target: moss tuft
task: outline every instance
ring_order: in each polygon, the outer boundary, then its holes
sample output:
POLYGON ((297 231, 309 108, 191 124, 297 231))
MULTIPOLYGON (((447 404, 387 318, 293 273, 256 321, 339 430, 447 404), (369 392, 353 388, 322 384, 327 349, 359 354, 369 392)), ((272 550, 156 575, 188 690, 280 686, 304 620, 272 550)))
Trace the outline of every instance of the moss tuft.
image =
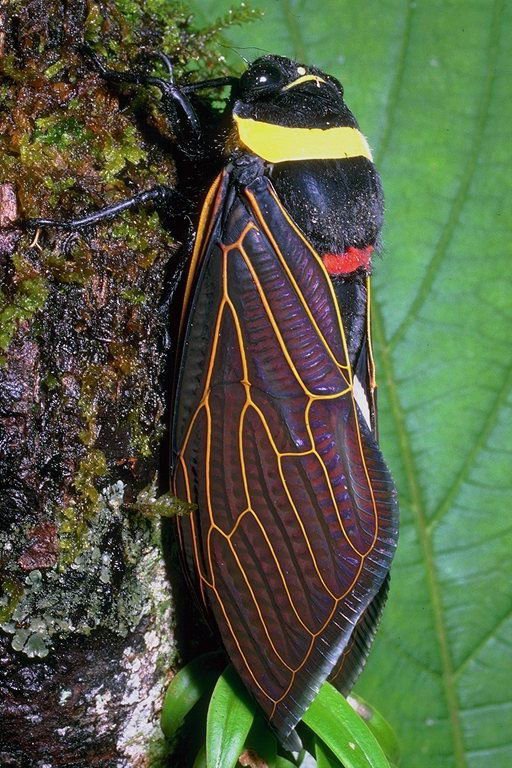
MULTIPOLYGON (((33 315, 44 307, 48 294, 47 281, 42 277, 20 279, 17 285, 13 295, 10 299, 0 289, 0 353, 6 352, 19 326, 33 317, 33 315)), ((6 359, 4 355, 0 354, 0 364, 5 363, 6 359)))
POLYGON ((140 492, 133 507, 139 513, 151 519, 156 519, 162 517, 171 518, 177 516, 189 515, 193 511, 197 509, 197 505, 176 497, 169 493, 158 495, 155 483, 140 492))

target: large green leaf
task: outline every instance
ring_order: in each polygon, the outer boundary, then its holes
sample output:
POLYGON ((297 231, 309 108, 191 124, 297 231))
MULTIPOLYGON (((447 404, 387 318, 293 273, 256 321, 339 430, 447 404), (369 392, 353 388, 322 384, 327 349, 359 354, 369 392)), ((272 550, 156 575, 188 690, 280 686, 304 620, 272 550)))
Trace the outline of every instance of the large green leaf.
MULTIPOLYGON (((404 766, 418 768, 506 768, 512 764, 512 687, 510 677, 511 598, 510 434, 511 412, 511 180, 510 166, 512 6, 503 0, 361 0, 253 0, 253 5, 268 11, 263 21, 232 31, 231 40, 248 59, 260 54, 248 46, 297 57, 338 75, 344 83, 347 99, 369 137, 384 179, 387 202, 384 259, 375 265, 374 298, 375 339, 380 372, 380 424, 383 449, 398 482, 402 511, 402 537, 393 573, 391 594, 382 629, 358 689, 388 717, 400 736, 404 766)), ((230 0, 196 0, 198 11, 210 17, 224 11, 230 0)))

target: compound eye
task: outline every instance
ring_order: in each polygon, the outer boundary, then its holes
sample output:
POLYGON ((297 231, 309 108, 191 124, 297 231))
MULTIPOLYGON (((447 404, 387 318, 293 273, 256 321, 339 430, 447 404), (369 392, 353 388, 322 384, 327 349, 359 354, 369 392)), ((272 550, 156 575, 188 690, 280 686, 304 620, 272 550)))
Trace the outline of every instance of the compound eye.
POLYGON ((267 64, 258 71, 254 73, 254 86, 258 89, 262 89, 277 90, 285 83, 286 77, 281 68, 276 65, 265 63, 267 64))

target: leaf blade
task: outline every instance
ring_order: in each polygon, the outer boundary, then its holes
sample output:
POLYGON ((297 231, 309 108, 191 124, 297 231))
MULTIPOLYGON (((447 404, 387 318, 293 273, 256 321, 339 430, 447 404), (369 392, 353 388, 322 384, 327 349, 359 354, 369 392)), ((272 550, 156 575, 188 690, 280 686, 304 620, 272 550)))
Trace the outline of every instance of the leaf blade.
POLYGON ((320 739, 315 739, 315 750, 316 768, 344 768, 339 761, 320 739))
POLYGON ((383 717, 379 711, 359 696, 351 695, 346 699, 352 707, 362 718, 378 741, 390 763, 394 763, 398 764, 400 760, 400 747, 396 735, 388 721, 383 717))
POLYGON ((211 653, 200 656, 179 670, 167 688, 162 707, 160 722, 162 730, 167 740, 171 741, 182 724, 185 717, 203 696, 207 695, 214 685, 225 663, 221 654, 217 653, 211 653))
POLYGON ((208 711, 206 749, 206 760, 207 768, 234 768, 243 749, 254 719, 256 706, 238 677, 231 664, 220 677, 215 687, 208 711))
MULTIPOLYGON (((346 700, 331 684, 325 683, 303 717, 303 721, 329 749, 345 768, 389 768, 389 764, 380 745, 368 727, 346 700)), ((319 749, 325 762, 328 758, 324 750, 319 749)))

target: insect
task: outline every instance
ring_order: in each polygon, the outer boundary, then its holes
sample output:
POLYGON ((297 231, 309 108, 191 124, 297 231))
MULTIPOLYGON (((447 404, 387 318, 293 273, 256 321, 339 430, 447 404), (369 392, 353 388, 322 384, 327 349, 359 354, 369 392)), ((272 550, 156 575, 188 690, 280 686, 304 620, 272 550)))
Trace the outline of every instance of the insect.
MULTIPOLYGON (((282 740, 286 743, 323 682, 329 677, 344 694, 350 690, 366 659, 387 593, 390 566, 399 534, 396 490, 377 443, 374 365, 370 329, 370 278, 372 253, 378 246, 383 213, 381 184, 367 142, 346 105, 339 80, 315 68, 270 54, 255 61, 238 80, 216 80, 187 87, 230 84, 232 125, 226 148, 225 167, 209 189, 202 209, 185 288, 172 422, 172 490, 178 496, 198 508, 176 522, 186 576, 219 630, 229 658, 282 740)), ((155 83, 179 112, 192 146, 199 127, 185 89, 159 79, 102 71, 109 79, 155 83)), ((143 201, 162 198, 162 190, 149 190, 131 200, 61 226, 82 226, 143 201)))

